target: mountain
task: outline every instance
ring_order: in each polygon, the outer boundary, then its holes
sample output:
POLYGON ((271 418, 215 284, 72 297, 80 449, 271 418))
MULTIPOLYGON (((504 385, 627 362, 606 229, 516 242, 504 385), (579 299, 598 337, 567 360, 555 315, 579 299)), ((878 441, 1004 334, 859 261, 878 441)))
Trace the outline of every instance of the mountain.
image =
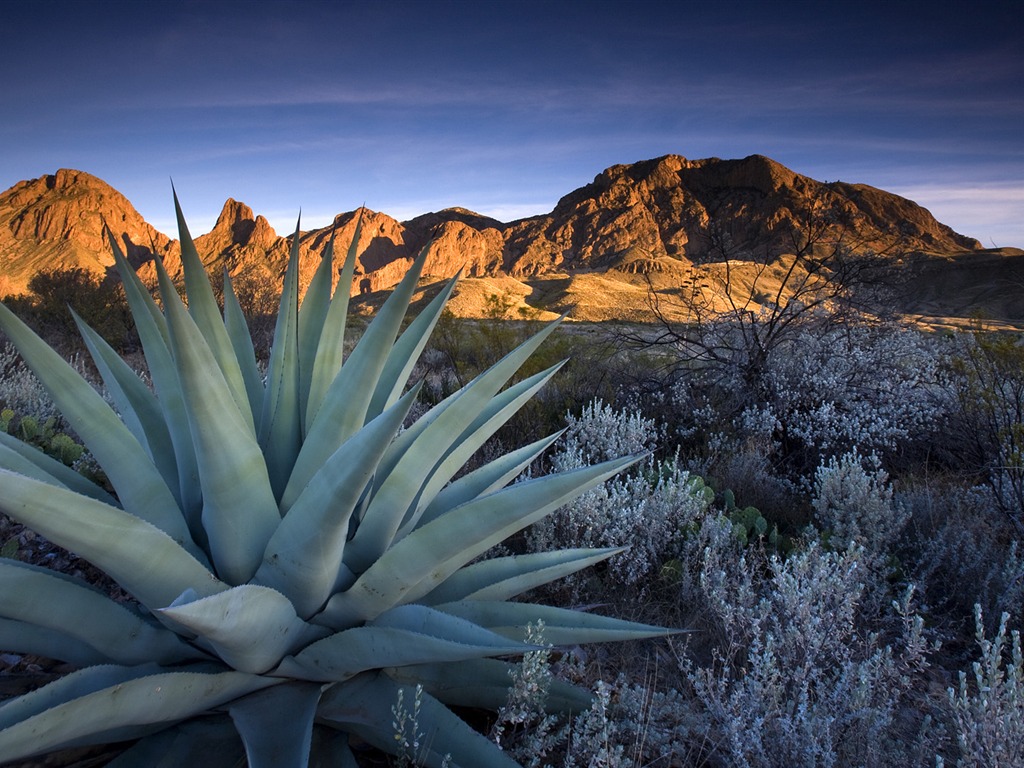
MULTIPOLYGON (((972 263, 988 265, 977 272, 988 284, 1024 254, 1012 248, 985 252, 977 241, 954 232, 914 202, 866 185, 812 180, 758 154, 741 160, 693 159, 672 155, 607 169, 588 184, 566 194, 549 214, 506 223, 457 207, 400 222, 384 213, 364 209, 354 293, 375 293, 396 284, 422 246, 434 240, 423 278, 432 283, 463 270, 464 279, 451 306, 457 314, 480 315, 488 295, 500 294, 542 316, 566 312, 579 319, 644 319, 650 282, 668 289, 717 264, 764 263, 783 258, 809 229, 823 227, 857 249, 870 249, 902 260, 910 278, 935 282, 953 269, 959 287, 971 284, 972 263)), ((114 262, 103 230, 106 224, 144 277, 152 277, 154 256, 160 256, 173 276, 180 272, 180 246, 150 226, 121 194, 97 178, 81 171, 61 170, 55 174, 19 183, 0 195, 0 296, 25 290, 32 276, 42 269, 81 267, 107 276, 114 262)), ((277 282, 282 274, 290 242, 244 204, 229 198, 211 231, 194 239, 208 269, 277 282)), ((300 284, 307 283, 334 228, 342 255, 355 229, 358 211, 336 215, 332 226, 300 233, 300 284)), ((920 301, 910 309, 923 314, 942 314, 942 291, 919 291, 920 301)), ((997 311, 1018 311, 1001 302, 997 311)))

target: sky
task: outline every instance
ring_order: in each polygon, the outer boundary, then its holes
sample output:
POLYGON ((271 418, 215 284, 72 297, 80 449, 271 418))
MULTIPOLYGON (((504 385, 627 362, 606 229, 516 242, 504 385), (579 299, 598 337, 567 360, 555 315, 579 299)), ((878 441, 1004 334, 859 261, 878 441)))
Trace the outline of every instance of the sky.
POLYGON ((228 196, 246 203, 284 235, 292 230, 301 209, 303 229, 319 227, 363 204, 401 219, 458 205, 505 221, 550 212, 561 198, 610 166, 677 153, 691 159, 764 154, 815 180, 865 183, 908 197, 928 208, 939 220, 989 246, 1024 246, 1024 10, 1021 2, 816 1, 522 2, 487 0, 468 2, 267 2, 0 0, 0 189, 65 168, 87 171, 117 188, 156 229, 174 236, 172 180, 194 234, 209 231, 228 196))

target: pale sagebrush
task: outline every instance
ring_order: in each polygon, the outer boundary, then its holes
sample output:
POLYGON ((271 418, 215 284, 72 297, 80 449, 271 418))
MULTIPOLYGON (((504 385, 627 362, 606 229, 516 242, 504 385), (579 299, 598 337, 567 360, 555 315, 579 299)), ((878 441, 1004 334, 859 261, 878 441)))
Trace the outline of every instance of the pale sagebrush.
MULTIPOLYGON (((612 558, 608 566, 615 580, 625 584, 637 584, 656 572, 664 562, 675 557, 685 528, 696 522, 707 511, 708 502, 699 483, 674 459, 659 462, 649 458, 631 472, 621 475, 583 495, 531 528, 527 535, 528 548, 540 552, 570 542, 577 547, 629 547, 628 551, 612 558)), ((633 412, 618 411, 596 400, 585 409, 580 417, 570 417, 567 433, 551 460, 554 471, 567 471, 610 458, 644 452, 656 447, 657 430, 654 422, 633 412)))
POLYGON ((1024 559, 1015 530, 993 501, 988 487, 963 488, 947 483, 939 485, 918 483, 905 487, 900 494, 901 503, 912 513, 907 540, 914 544, 913 549, 903 555, 906 566, 924 590, 924 597, 932 610, 955 620, 970 616, 976 603, 982 606, 984 616, 990 623, 987 630, 995 631, 1000 614, 1009 613, 1012 623, 1019 623, 1024 617, 1024 559))
POLYGON ((930 434, 941 414, 941 403, 936 391, 940 376, 940 353, 934 342, 919 332, 901 329, 854 326, 834 329, 825 335, 802 333, 786 346, 784 353, 774 356, 767 377, 775 414, 787 427, 790 433, 827 456, 845 452, 857 446, 866 451, 890 451, 910 440, 930 434))
POLYGON ((758 554, 749 550, 732 559, 725 548, 709 554, 701 580, 708 601, 721 622, 726 643, 716 651, 714 664, 704 669, 688 663, 685 672, 704 711, 716 753, 730 766, 779 766, 902 765, 912 758, 899 730, 898 715, 907 702, 916 677, 927 665, 923 621, 911 608, 911 591, 892 607, 899 631, 887 645, 878 634, 866 633, 857 623, 859 602, 862 592, 860 550, 826 551, 815 540, 785 560, 773 555, 761 562, 758 554), (756 576, 764 569, 768 577, 756 576))
MULTIPOLYGON (((754 379, 739 375, 739 371, 696 367, 672 386, 672 398, 679 422, 675 433, 698 453, 695 466, 705 472, 738 453, 754 438, 768 454, 791 459, 808 453, 812 470, 822 458, 842 454, 854 448, 883 455, 930 439, 944 416, 945 404, 941 394, 942 360, 941 347, 922 333, 889 327, 840 326, 823 333, 805 329, 794 333, 767 358, 754 379)), ((807 467, 797 460, 790 469, 800 475, 807 467)))
POLYGON ((960 672, 958 688, 948 688, 948 697, 959 750, 958 766, 985 766, 989 768, 1020 768, 1024 763, 1024 658, 1019 630, 1007 631, 1008 613, 1002 615, 997 632, 991 641, 986 636, 981 606, 975 605, 976 639, 981 652, 979 660, 973 663, 971 674, 960 672))
POLYGON ((895 500, 888 474, 882 469, 879 457, 873 453, 864 457, 855 449, 839 457, 831 457, 819 466, 815 474, 812 506, 818 524, 829 533, 830 546, 843 551, 853 546, 861 546, 871 558, 883 558, 891 549, 909 519, 909 512, 895 500))
POLYGON ((33 416, 42 423, 50 418, 61 418, 60 413, 45 389, 21 358, 16 349, 11 344, 4 342, 0 347, 0 408, 10 409, 20 416, 33 416))

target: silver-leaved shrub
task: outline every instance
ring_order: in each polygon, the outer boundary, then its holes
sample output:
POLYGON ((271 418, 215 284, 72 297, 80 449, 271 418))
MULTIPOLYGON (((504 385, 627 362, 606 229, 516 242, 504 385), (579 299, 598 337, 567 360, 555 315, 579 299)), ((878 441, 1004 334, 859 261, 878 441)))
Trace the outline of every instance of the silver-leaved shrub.
MULTIPOLYGON (((682 468, 678 459, 659 461, 648 459, 634 471, 595 488, 532 527, 528 533, 528 547, 534 551, 545 551, 560 542, 570 541, 581 547, 622 547, 629 548, 609 561, 609 569, 615 582, 634 586, 653 574, 668 560, 676 557, 685 529, 697 523, 710 506, 702 481, 682 468)), ((586 406, 579 417, 568 416, 568 427, 560 446, 551 458, 553 470, 561 472, 589 466, 604 459, 651 450, 656 447, 658 434, 655 422, 634 412, 618 410, 597 400, 586 406)))

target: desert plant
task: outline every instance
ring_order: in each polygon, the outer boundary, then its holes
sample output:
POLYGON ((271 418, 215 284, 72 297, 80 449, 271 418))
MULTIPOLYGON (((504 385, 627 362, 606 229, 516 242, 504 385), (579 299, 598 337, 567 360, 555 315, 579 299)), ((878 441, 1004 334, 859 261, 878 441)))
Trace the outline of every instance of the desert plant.
POLYGON ((860 580, 862 550, 826 551, 814 540, 784 560, 776 555, 766 559, 748 547, 738 558, 722 548, 708 548, 701 580, 705 593, 722 626, 725 642, 715 653, 715 664, 701 669, 689 662, 685 668, 698 700, 705 708, 711 741, 729 766, 909 765, 918 744, 904 744, 900 717, 917 677, 927 665, 928 646, 923 634, 923 619, 914 612, 911 589, 891 605, 897 629, 892 644, 883 644, 880 634, 864 632, 855 622, 863 590, 860 580), (763 582, 758 574, 768 572, 763 582))
MULTIPOLYGON (((399 335, 400 327, 428 251, 423 251, 343 363, 341 355, 349 290, 356 262, 357 228, 333 298, 330 245, 299 307, 297 229, 292 246, 267 374, 259 376, 249 332, 228 278, 222 316, 176 200, 188 309, 159 263, 162 311, 112 242, 147 361, 152 391, 89 326, 79 321, 80 330, 116 404, 116 411, 69 365, 1 304, 0 327, 16 345, 107 475, 115 496, 38 452, 0 445, 0 510, 102 569, 138 602, 124 606, 79 580, 15 561, 0 560, 0 648, 68 661, 80 669, 0 707, 0 756, 12 760, 70 746, 135 740, 112 765, 190 764, 198 755, 206 766, 237 765, 244 753, 250 766, 354 765, 349 733, 395 755, 391 708, 398 699, 417 701, 418 760, 427 765, 515 765, 445 705, 499 707, 508 696, 510 663, 499 659, 537 649, 525 639, 530 622, 544 621, 547 640, 557 645, 658 636, 669 630, 509 598, 614 555, 613 549, 572 549, 480 560, 488 549, 638 460, 633 456, 504 487, 555 438, 542 439, 451 481, 467 458, 557 371, 557 365, 502 390, 505 383, 553 329, 551 324, 406 428, 401 428, 419 387, 402 392, 456 279, 399 335)), ((579 688, 553 685, 550 699, 559 707, 586 709, 591 699, 579 688)))
POLYGON ((992 641, 986 638, 981 606, 975 605, 976 639, 981 651, 980 659, 972 664, 974 686, 970 685, 966 672, 960 672, 958 689, 948 688, 948 694, 960 755, 958 765, 1002 767, 1019 766, 1024 762, 1024 658, 1019 631, 1007 632, 1008 613, 1002 614, 998 629, 992 641))

